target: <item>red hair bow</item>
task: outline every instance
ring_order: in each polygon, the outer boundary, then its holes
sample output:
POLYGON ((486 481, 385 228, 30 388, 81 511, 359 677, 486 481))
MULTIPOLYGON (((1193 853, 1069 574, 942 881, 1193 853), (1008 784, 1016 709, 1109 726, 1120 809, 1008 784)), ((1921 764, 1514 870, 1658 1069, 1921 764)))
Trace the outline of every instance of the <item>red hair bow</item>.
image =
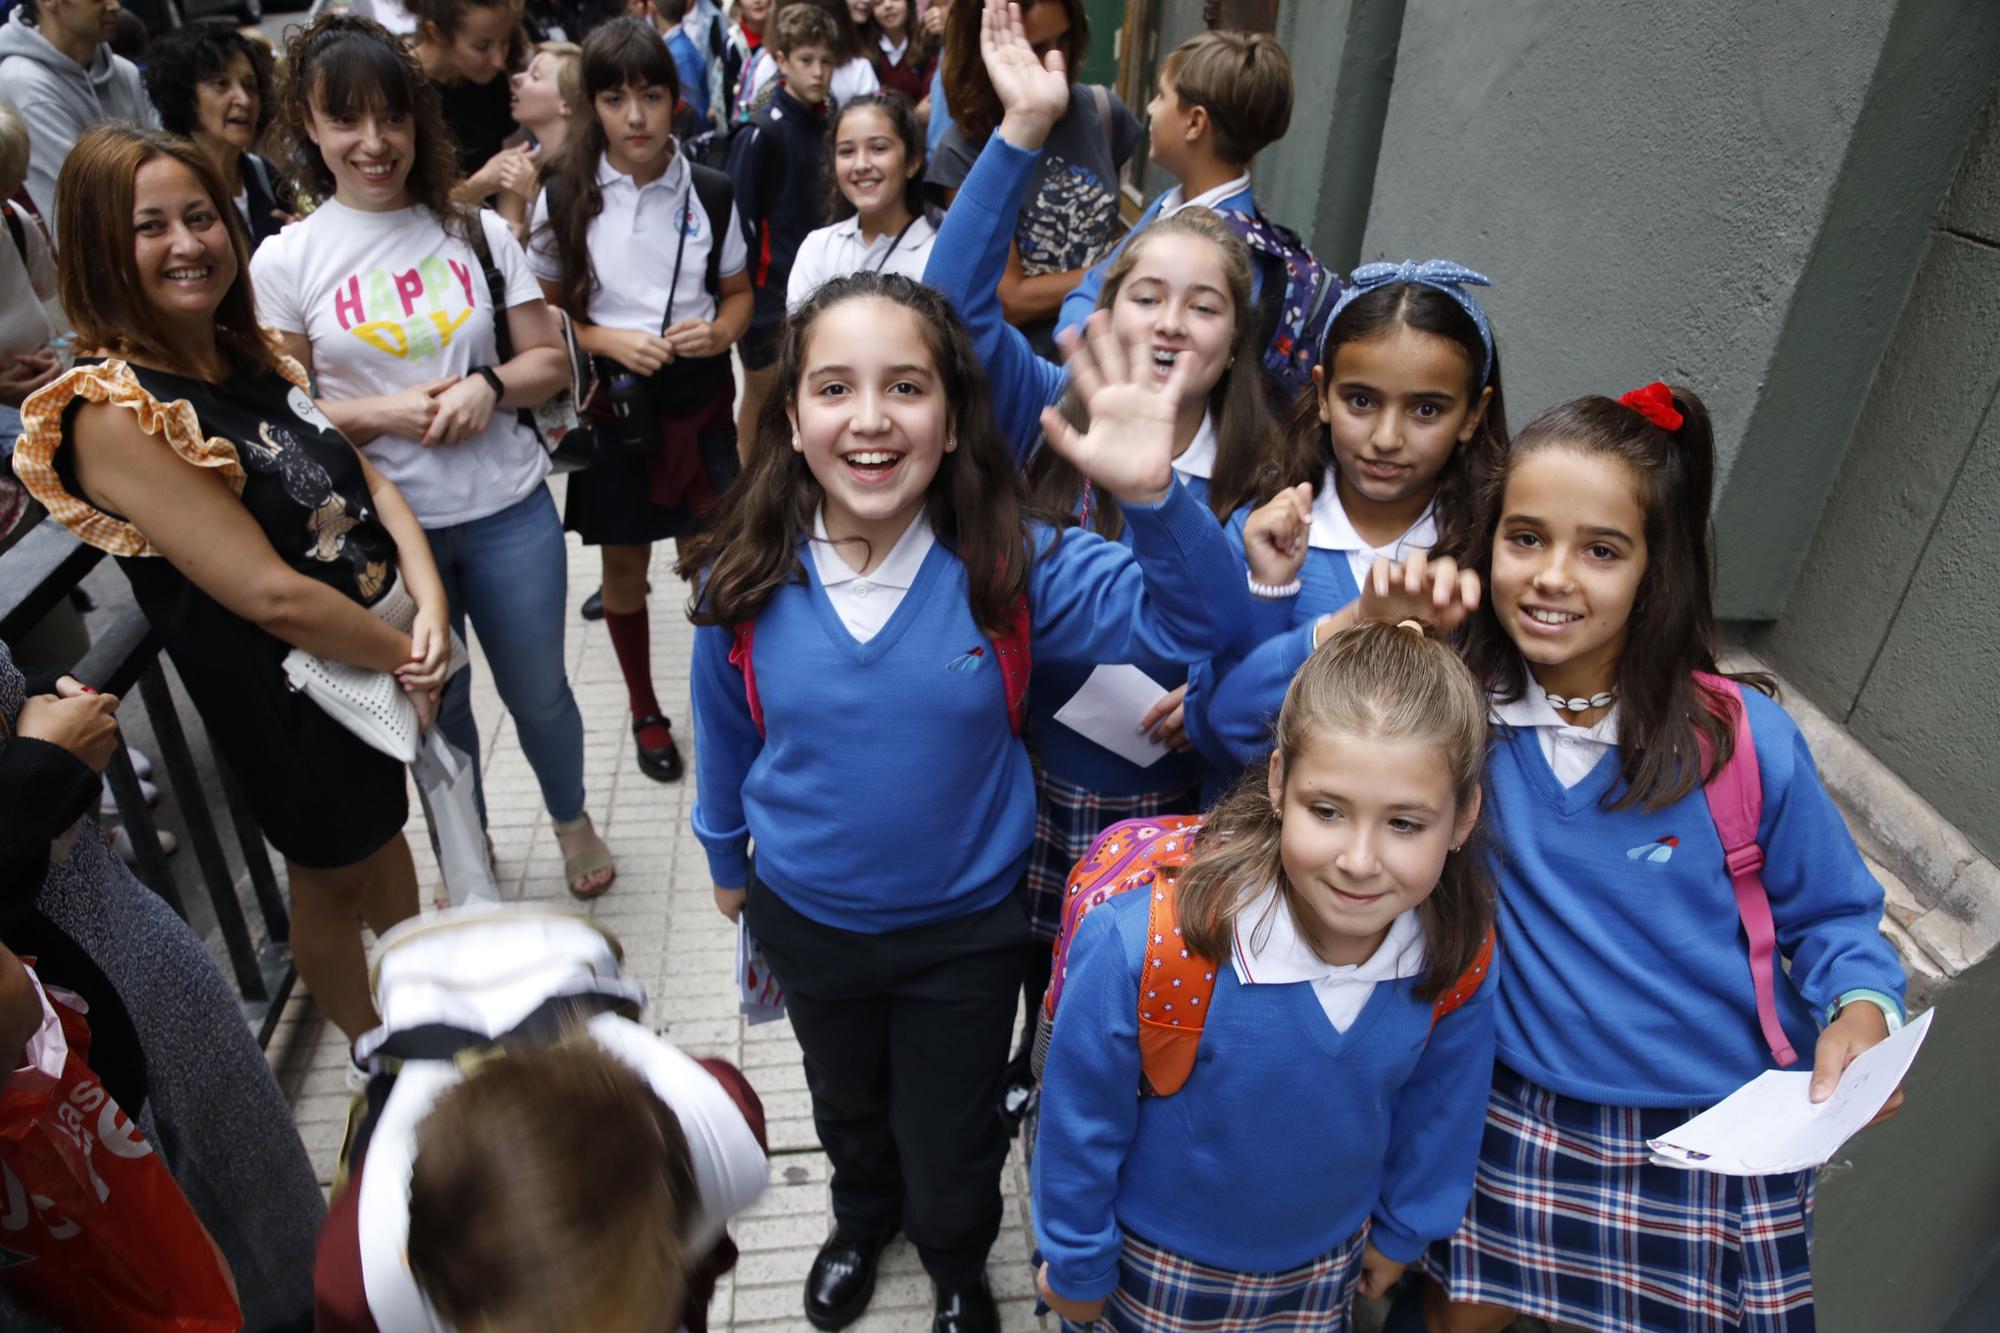
POLYGON ((1664 383, 1656 381, 1624 394, 1618 399, 1622 405, 1632 409, 1669 433, 1677 432, 1684 423, 1684 415, 1675 405, 1671 391, 1664 383))

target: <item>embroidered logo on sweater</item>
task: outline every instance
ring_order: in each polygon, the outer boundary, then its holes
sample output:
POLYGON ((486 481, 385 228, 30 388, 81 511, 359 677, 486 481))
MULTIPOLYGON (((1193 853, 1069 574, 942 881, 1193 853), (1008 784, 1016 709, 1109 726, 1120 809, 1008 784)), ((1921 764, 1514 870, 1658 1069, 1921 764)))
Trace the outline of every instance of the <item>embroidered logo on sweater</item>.
POLYGON ((1651 864, 1661 864, 1670 860, 1679 840, 1672 836, 1658 838, 1655 842, 1633 847, 1626 852, 1628 859, 1651 864))
POLYGON ((981 667, 985 659, 984 647, 975 647, 951 659, 946 665, 946 671, 959 673, 975 671, 981 667))

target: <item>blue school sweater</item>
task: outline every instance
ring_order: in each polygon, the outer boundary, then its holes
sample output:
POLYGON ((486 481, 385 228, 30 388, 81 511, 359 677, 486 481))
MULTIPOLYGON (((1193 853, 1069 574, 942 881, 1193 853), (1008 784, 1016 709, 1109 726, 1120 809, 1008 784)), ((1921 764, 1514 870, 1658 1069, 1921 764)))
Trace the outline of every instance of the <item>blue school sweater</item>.
MULTIPOLYGON (((1616 749, 1573 788, 1557 781, 1532 730, 1498 726, 1487 772, 1488 811, 1499 840, 1500 934, 1509 955, 1500 990, 1499 1058, 1535 1083, 1580 1100, 1623 1107, 1682 1107, 1712 1104, 1775 1063, 1759 1028, 1748 955, 1715 824, 1699 787, 1665 810, 1604 808, 1620 789, 1616 749), (1665 860, 1627 853, 1671 846, 1665 860)), ((1825 791, 1797 726, 1775 701, 1745 688, 1764 794, 1759 839, 1780 954, 1791 964, 1776 975, 1780 1019, 1800 1059, 1795 1069, 1810 1070, 1820 1017, 1843 992, 1863 987, 1901 998, 1905 977, 1894 947, 1879 932, 1884 897, 1825 791)))
MULTIPOLYGON (((779 588, 757 619, 753 660, 768 734, 760 736, 749 714, 742 673, 728 660, 733 634, 721 626, 698 629, 692 671, 698 793, 692 820, 718 886, 745 884, 749 841, 756 838, 758 877, 797 910, 823 924, 872 935, 984 911, 1012 891, 1024 870, 1036 814, 1026 747, 1009 731, 1003 686, 990 640, 972 619, 963 564, 942 542, 932 548, 894 615, 871 641, 859 644, 845 629, 802 550, 803 577, 779 588)), ((1035 531, 1039 558, 1030 573, 1031 647, 1036 659, 1110 662, 1187 660, 1243 634, 1250 612, 1241 563, 1212 517, 1177 485, 1158 506, 1124 508, 1131 547, 1076 529, 1035 531)))
MULTIPOLYGON (((1243 766, 1263 761, 1271 749, 1271 729, 1291 681, 1313 650, 1313 632, 1321 616, 1341 610, 1360 595, 1346 551, 1309 547, 1300 575, 1301 592, 1286 599, 1258 599, 1257 626, 1266 630, 1247 653, 1224 656, 1196 668, 1191 677, 1184 713, 1189 739, 1204 756, 1220 788, 1226 789, 1243 766)), ((1243 506, 1231 518, 1228 528, 1233 547, 1241 554, 1250 506, 1243 506)))
POLYGON ((1491 975, 1472 1000, 1430 1029, 1431 1002, 1412 996, 1413 978, 1379 983, 1345 1034, 1328 1021, 1309 982, 1240 986, 1227 962, 1221 966, 1193 1072, 1182 1090, 1169 1098, 1140 1098, 1136 1005, 1147 932, 1147 894, 1127 894, 1088 915, 1070 946, 1064 990, 1044 1075, 1032 1185, 1035 1233, 1056 1291, 1075 1300, 1104 1296, 1117 1287, 1121 1229, 1200 1263, 1249 1273, 1299 1266, 1338 1247, 1372 1218, 1372 1243, 1391 1259, 1407 1262, 1458 1227, 1470 1198, 1490 1085, 1497 988, 1491 975))
MULTIPOLYGON (((1164 191, 1150 202, 1129 231, 1105 258, 1089 268, 1081 282, 1062 300, 1056 330, 1080 328, 1097 306, 1108 269, 1133 239, 1158 217, 1168 193, 1164 191)), ((1251 216, 1258 212, 1253 190, 1247 187, 1219 200, 1215 210, 1251 216)), ((1261 274, 1253 265, 1253 300, 1261 285, 1261 274)))

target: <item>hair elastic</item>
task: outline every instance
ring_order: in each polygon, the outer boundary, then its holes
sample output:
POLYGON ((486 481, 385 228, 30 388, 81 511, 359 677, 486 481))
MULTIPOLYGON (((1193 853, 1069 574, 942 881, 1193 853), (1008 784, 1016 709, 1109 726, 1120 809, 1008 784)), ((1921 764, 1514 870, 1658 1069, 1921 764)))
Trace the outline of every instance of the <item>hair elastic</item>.
POLYGON ((1407 618, 1398 622, 1397 628, 1410 630, 1422 638, 1427 636, 1427 629, 1423 622, 1414 618, 1407 618))
POLYGON ((1465 311, 1477 328, 1485 353, 1480 382, 1483 386, 1490 381, 1494 359, 1494 344, 1489 322, 1481 304, 1466 288, 1473 286, 1490 287, 1491 278, 1449 260, 1433 259, 1425 261, 1406 260, 1400 263, 1377 262, 1360 266, 1352 272, 1329 317, 1328 330, 1344 308, 1360 296, 1386 286, 1398 284, 1424 285, 1444 293, 1465 311))
POLYGON ((1621 395, 1619 399, 1620 404, 1636 412, 1669 433, 1677 433, 1685 422, 1684 414, 1678 409, 1668 386, 1658 380, 1621 395))

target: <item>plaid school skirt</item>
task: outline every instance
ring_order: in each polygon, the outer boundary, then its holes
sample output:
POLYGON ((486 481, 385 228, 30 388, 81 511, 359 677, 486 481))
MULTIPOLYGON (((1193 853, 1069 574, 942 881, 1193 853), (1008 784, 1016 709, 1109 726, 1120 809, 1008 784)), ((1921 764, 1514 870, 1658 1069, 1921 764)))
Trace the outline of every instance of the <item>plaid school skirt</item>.
POLYGON ((1067 1333, 1279 1333, 1347 1333, 1352 1303, 1359 1280, 1368 1229, 1365 1225, 1340 1247, 1302 1266, 1274 1273, 1247 1273, 1203 1265, 1126 1234, 1119 1262, 1120 1279, 1100 1318, 1088 1326, 1061 1321, 1067 1333))
POLYGON ((1037 796, 1036 828, 1026 872, 1031 926, 1037 939, 1052 942, 1059 934, 1067 878, 1102 830, 1119 820, 1198 811, 1200 804, 1200 783, 1167 791, 1126 797, 1107 797, 1049 776, 1037 763, 1035 772, 1037 796))
POLYGON ((1496 1064, 1473 1200, 1458 1233, 1432 1247, 1420 1262, 1455 1301, 1486 1303, 1604 1333, 1808 1333, 1814 1326, 1809 1230, 1815 1173, 1740 1178, 1653 1165, 1646 1143, 1685 1122, 1694 1110, 1617 1108, 1564 1098, 1496 1064))

